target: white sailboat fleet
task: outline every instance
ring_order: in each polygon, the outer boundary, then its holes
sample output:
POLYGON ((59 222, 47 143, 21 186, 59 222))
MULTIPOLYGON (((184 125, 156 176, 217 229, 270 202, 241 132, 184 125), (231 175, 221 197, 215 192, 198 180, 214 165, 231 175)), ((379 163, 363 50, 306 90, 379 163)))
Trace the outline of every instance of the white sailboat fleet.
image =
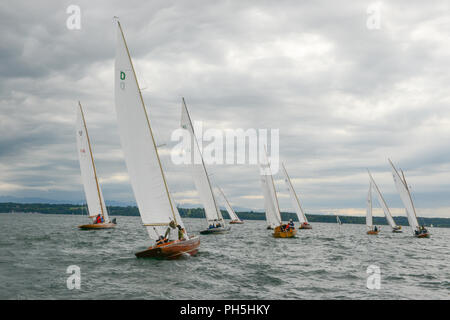
POLYGON ((207 229, 201 231, 200 234, 216 234, 228 232, 231 228, 226 225, 217 202, 204 162, 195 134, 192 123, 184 98, 182 98, 181 127, 189 132, 191 138, 191 142, 190 146, 186 146, 188 150, 184 150, 190 156, 193 179, 198 193, 204 208, 206 219, 208 225, 207 229), (198 159, 201 161, 196 161, 198 159))
MULTIPOLYGON (((144 250, 136 253, 136 257, 176 258, 186 254, 193 255, 198 252, 200 241, 199 236, 189 236, 170 192, 155 140, 127 45, 120 22, 116 20, 117 35, 114 80, 115 107, 121 142, 133 192, 143 224, 150 238, 154 243, 144 250)), ((93 154, 82 107, 79 102, 76 131, 78 152, 81 174, 89 215, 93 222, 79 227, 83 229, 102 229, 115 227, 115 222, 109 218, 95 166, 93 154)), ((186 146, 185 152, 191 156, 191 171, 196 189, 204 208, 208 228, 199 232, 203 234, 214 234, 228 232, 231 228, 226 225, 218 204, 194 130, 184 98, 181 107, 181 127, 188 131, 191 141, 190 146, 186 146)), ((276 238, 287 238, 294 237, 296 233, 293 223, 283 224, 271 168, 266 149, 261 154, 263 158, 260 164, 261 174, 261 184, 263 195, 267 227, 274 230, 272 235, 276 238)), ((400 173, 389 159, 395 184, 406 210, 408 221, 414 236, 421 238, 430 236, 425 227, 419 225, 411 194, 403 172, 400 173)), ((369 171, 369 189, 367 199, 366 226, 368 234, 379 234, 379 228, 373 225, 373 191, 393 232, 401 232, 401 226, 397 225, 378 186, 369 171)), ((282 164, 284 179, 296 214, 300 223, 299 229, 312 229, 303 210, 285 166, 282 164)), ((244 223, 236 214, 221 188, 217 186, 231 220, 230 224, 244 223)), ((343 224, 336 214, 337 224, 343 224)))
POLYGON ((114 82, 115 86, 115 106, 121 142, 128 171, 133 191, 143 224, 146 229, 151 240, 156 241, 156 245, 151 246, 144 251, 135 254, 139 257, 154 257, 175 258, 186 253, 191 255, 196 253, 200 244, 199 236, 191 237, 185 232, 184 225, 177 208, 170 194, 148 116, 137 80, 131 58, 120 23, 117 20, 117 35, 114 82))
POLYGON ((88 216, 92 219, 91 223, 79 226, 79 228, 86 230, 89 229, 102 229, 111 228, 116 225, 110 220, 98 179, 90 141, 81 103, 79 101, 77 110, 76 133, 78 153, 81 174, 88 210, 88 216))

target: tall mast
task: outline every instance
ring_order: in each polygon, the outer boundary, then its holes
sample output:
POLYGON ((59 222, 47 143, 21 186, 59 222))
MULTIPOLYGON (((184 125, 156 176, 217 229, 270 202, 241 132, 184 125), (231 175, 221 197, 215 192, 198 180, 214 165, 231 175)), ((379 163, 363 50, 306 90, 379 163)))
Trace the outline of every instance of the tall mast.
POLYGON ((82 117, 84 127, 88 144, 90 155, 90 157, 93 169, 96 185, 98 197, 101 210, 101 214, 104 220, 104 215, 102 202, 102 198, 101 194, 95 165, 89 136, 84 116, 84 114, 80 101, 79 102, 79 106, 82 117))
MULTIPOLYGON (((152 138, 153 145, 155 149, 157 159, 164 184, 166 193, 170 206, 173 218, 176 224, 178 224, 175 213, 173 207, 173 203, 169 193, 167 183, 163 169, 161 163, 157 147, 151 127, 147 112, 145 106, 140 88, 137 79, 133 63, 129 51, 126 40, 124 36, 123 31, 121 25, 119 21, 117 21, 125 46, 131 67, 135 78, 137 89, 139 93, 140 98, 142 105, 143 111, 145 115, 148 126, 149 131, 152 138)), ((161 226, 161 224, 144 224, 144 226, 161 226)))

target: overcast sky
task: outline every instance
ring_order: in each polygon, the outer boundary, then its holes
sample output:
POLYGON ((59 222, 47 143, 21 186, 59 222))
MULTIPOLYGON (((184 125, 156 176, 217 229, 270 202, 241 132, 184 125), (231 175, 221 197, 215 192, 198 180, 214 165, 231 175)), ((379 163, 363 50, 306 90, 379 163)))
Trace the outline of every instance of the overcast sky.
MULTIPOLYGON (((112 16, 120 17, 158 144, 167 143, 162 159, 173 195, 179 206, 199 203, 188 166, 174 166, 169 156, 171 132, 180 126, 181 96, 185 97, 193 120, 202 121, 205 128, 232 129, 280 129, 280 159, 285 163, 304 208, 310 213, 333 212, 344 214, 364 214, 368 184, 367 167, 371 170, 395 215, 404 213, 391 176, 388 158, 405 171, 420 216, 450 216, 450 72, 450 21, 448 1, 383 1, 381 5, 379 30, 367 28, 368 9, 373 1, 44 1, 35 2, 14 0, 0 2, 0 196, 31 197, 73 201, 84 200, 74 130, 78 99, 83 104, 103 193, 107 201, 134 202, 121 149, 114 106, 113 73, 115 50, 115 31, 112 16), (81 30, 68 30, 66 8, 72 4, 81 7, 81 30)), ((208 169, 214 182, 222 187, 233 206, 262 210, 263 203, 258 166, 210 165, 208 169)), ((292 210, 284 182, 279 174, 275 177, 282 210, 292 210)))

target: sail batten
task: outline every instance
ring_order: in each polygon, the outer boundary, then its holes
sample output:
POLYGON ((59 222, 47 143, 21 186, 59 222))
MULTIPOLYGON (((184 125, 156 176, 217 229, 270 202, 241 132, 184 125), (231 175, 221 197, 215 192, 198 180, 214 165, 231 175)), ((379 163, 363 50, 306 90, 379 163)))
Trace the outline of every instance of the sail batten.
POLYGON ((282 166, 283 172, 285 176, 285 182, 289 191, 291 200, 293 205, 299 221, 301 224, 306 223, 308 223, 306 216, 304 213, 303 209, 300 204, 300 202, 296 193, 293 187, 292 183, 285 167, 283 163, 282 166))
POLYGON ((391 161, 389 159, 392 169, 392 173, 393 177, 397 190, 399 193, 402 201, 405 207, 408 219, 409 224, 413 231, 417 230, 419 226, 417 219, 415 210, 413 202, 403 174, 403 179, 391 161))
MULTIPOLYGON (((153 224, 169 224, 171 220, 184 227, 170 194, 160 159, 149 119, 139 87, 129 51, 125 39, 120 23, 117 21, 117 41, 115 65, 115 104, 121 142, 134 196, 143 222, 151 239, 156 239, 165 232, 166 228, 162 226, 153 226, 153 224)), ((173 239, 176 235, 175 230, 168 236, 173 239)))
POLYGON ((205 211, 205 214, 208 224, 217 220, 224 222, 221 212, 216 200, 202 155, 197 141, 192 123, 184 98, 182 100, 181 127, 188 131, 191 138, 191 143, 188 154, 191 154, 191 166, 194 183, 205 211), (201 160, 200 163, 196 163, 196 159, 201 160))
POLYGON ((89 217, 93 218, 99 214, 102 216, 105 222, 109 222, 109 218, 98 179, 91 145, 87 128, 81 103, 79 102, 79 106, 77 114, 77 124, 76 128, 77 132, 76 134, 79 160, 82 179, 88 209, 89 217))

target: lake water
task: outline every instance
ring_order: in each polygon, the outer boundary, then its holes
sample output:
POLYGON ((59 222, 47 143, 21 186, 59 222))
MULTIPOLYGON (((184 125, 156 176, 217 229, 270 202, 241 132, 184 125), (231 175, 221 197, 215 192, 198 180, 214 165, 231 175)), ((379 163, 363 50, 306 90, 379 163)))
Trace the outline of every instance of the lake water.
MULTIPOLYGON (((27 214, 0 214, 0 299, 450 299, 450 229, 440 228, 430 228, 432 235, 431 239, 418 239, 413 237, 406 226, 403 234, 392 234, 387 226, 382 226, 379 236, 367 236, 363 225, 342 225, 322 223, 313 223, 313 230, 299 230, 295 239, 274 239, 265 227, 265 221, 247 221, 242 225, 233 225, 230 233, 223 235, 201 235, 200 251, 196 256, 172 261, 145 259, 137 259, 134 253, 149 246, 150 242, 139 217, 116 217, 119 225, 113 230, 81 231, 76 226, 87 222, 87 218, 82 216, 27 214), (81 289, 68 290, 66 281, 70 275, 66 271, 70 265, 79 266, 81 271, 81 289), (375 275, 365 272, 370 265, 380 267, 380 289, 367 289, 367 278, 375 275)), ((206 226, 204 219, 184 219, 188 230, 197 231, 206 226)))

